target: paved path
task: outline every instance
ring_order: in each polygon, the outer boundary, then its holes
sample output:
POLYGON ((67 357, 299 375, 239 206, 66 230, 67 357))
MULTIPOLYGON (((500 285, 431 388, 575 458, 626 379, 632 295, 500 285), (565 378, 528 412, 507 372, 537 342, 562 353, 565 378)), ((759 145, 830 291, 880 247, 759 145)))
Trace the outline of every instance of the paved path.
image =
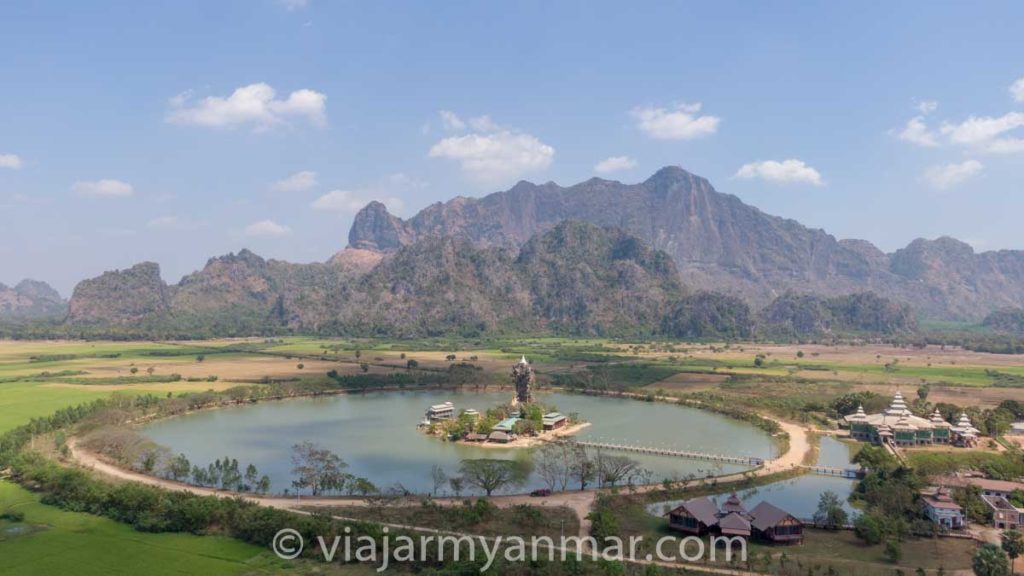
MULTIPOLYGON (((364 498, 319 497, 286 498, 278 496, 259 496, 195 486, 127 470, 106 461, 79 447, 73 437, 68 443, 72 459, 79 465, 112 478, 137 482, 170 490, 191 492, 195 494, 222 497, 239 497, 251 502, 270 507, 288 510, 295 510, 300 507, 362 507, 372 505, 371 501, 364 498)), ((559 492, 548 497, 538 498, 523 495, 493 496, 490 501, 502 508, 523 504, 568 507, 578 516, 581 536, 589 535, 590 523, 587 517, 593 506, 597 494, 610 491, 607 489, 591 489, 583 491, 559 492)), ((752 471, 754 476, 762 476, 790 470, 799 467, 810 448, 806 429, 794 423, 778 422, 783 430, 789 434, 789 448, 781 457, 769 461, 763 466, 752 471)), ((743 472, 715 478, 718 483, 726 483, 745 479, 743 472)), ((440 505, 456 505, 464 501, 462 497, 434 498, 440 505)), ((661 483, 636 487, 636 492, 646 492, 662 489, 661 483)), ((699 485, 702 480, 695 480, 682 485, 688 487, 699 485)), ((410 501, 419 502, 420 496, 413 496, 410 501)))

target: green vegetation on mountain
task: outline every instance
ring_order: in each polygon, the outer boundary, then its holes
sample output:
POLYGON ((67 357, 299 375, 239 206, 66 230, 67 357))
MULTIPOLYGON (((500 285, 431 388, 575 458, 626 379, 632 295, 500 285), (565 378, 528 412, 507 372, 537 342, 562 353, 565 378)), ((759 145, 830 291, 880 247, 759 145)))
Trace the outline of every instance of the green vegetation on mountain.
POLYGON ((781 296, 760 312, 759 316, 766 334, 784 337, 798 337, 818 336, 830 333, 861 333, 887 335, 915 332, 917 328, 917 321, 908 305, 895 303, 870 292, 863 292, 843 296, 828 298, 807 294, 788 294, 781 296))

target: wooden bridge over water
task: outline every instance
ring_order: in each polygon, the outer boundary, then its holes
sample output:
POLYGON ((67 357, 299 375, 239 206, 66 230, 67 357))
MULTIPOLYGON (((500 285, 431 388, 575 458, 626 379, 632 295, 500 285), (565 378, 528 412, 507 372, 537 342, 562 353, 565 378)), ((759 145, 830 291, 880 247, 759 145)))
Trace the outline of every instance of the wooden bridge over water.
POLYGON ((863 475, 863 471, 859 469, 848 469, 831 467, 802 465, 801 468, 813 474, 854 479, 858 478, 863 475))
MULTIPOLYGON (((727 455, 662 447, 647 446, 614 442, 576 440, 576 445, 586 448, 665 456, 726 463, 758 467, 764 465, 768 460, 759 457, 727 455)), ((801 465, 800 468, 811 474, 852 479, 859 478, 863 473, 861 469, 820 466, 801 465)))
POLYGON ((589 441, 581 441, 577 440, 576 445, 588 448, 666 456, 752 466, 760 466, 765 463, 765 459, 757 457, 726 455, 669 448, 647 446, 609 442, 589 441))

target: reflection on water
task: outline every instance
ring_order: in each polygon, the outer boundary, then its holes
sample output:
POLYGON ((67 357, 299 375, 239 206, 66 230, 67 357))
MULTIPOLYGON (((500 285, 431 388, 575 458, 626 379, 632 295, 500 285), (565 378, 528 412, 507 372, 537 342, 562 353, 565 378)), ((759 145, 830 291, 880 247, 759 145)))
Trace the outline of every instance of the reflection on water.
MULTIPOLYGON (((456 445, 426 436, 415 429, 427 406, 452 399, 457 409, 474 408, 481 410, 510 399, 510 392, 456 393, 448 391, 421 391, 397 393, 375 393, 271 402, 200 412, 182 417, 155 422, 144 427, 144 432, 158 443, 185 454, 194 464, 204 465, 221 457, 237 458, 243 467, 250 462, 272 479, 272 491, 281 492, 291 484, 290 447, 308 439, 335 451, 349 464, 348 473, 366 477, 384 489, 398 483, 412 492, 432 491, 431 470, 436 463, 455 476, 461 458, 529 458, 530 450, 456 445)), ((593 424, 580 433, 580 438, 609 440, 741 456, 772 457, 775 449, 769 435, 749 425, 715 414, 681 406, 624 399, 556 393, 540 395, 540 401, 555 405, 561 413, 576 413, 593 424)), ((746 467, 668 457, 631 455, 652 473, 652 480, 742 471, 746 467)), ((533 476, 523 490, 542 487, 540 479, 533 476)))
MULTIPOLYGON (((781 481, 738 492, 739 496, 748 509, 763 501, 768 501, 799 518, 807 520, 811 519, 816 511, 821 494, 826 491, 831 491, 837 494, 851 519, 859 513, 849 504, 848 500, 856 481, 843 478, 807 474, 795 478, 781 481)), ((849 458, 849 446, 831 437, 823 437, 817 465, 822 466, 844 468, 850 467, 849 458)), ((680 504, 682 500, 653 503, 647 508, 650 513, 660 516, 680 504)), ((730 492, 718 494, 716 503, 721 504, 730 492)))

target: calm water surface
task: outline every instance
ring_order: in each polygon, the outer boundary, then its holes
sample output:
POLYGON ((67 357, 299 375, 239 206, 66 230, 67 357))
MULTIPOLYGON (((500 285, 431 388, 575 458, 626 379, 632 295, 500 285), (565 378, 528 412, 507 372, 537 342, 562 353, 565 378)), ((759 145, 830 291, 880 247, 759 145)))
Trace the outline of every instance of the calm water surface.
MULTIPOLYGON (((419 432, 416 428, 427 406, 449 400, 455 402, 457 409, 474 408, 481 410, 509 400, 510 392, 480 392, 421 391, 413 392, 348 395, 255 404, 203 412, 151 423, 142 430, 158 443, 185 454, 193 464, 205 465, 223 456, 238 459, 242 467, 251 462, 272 480, 272 492, 281 492, 292 485, 290 449, 295 444, 309 439, 336 452, 349 464, 348 472, 371 480, 385 489, 399 483, 412 492, 432 491, 431 468, 437 463, 451 475, 456 475, 460 460, 470 458, 530 458, 530 450, 474 447, 445 442, 419 432)), ((540 394, 540 400, 564 413, 576 412, 592 425, 579 433, 581 439, 618 441, 741 456, 774 457, 776 449, 768 434, 750 425, 708 412, 674 405, 625 399, 557 393, 540 394)), ((667 457, 630 455, 652 472, 652 481, 696 474, 741 472, 745 467, 667 457)), ((511 491, 516 492, 544 486, 540 479, 532 476, 526 486, 511 491)))

